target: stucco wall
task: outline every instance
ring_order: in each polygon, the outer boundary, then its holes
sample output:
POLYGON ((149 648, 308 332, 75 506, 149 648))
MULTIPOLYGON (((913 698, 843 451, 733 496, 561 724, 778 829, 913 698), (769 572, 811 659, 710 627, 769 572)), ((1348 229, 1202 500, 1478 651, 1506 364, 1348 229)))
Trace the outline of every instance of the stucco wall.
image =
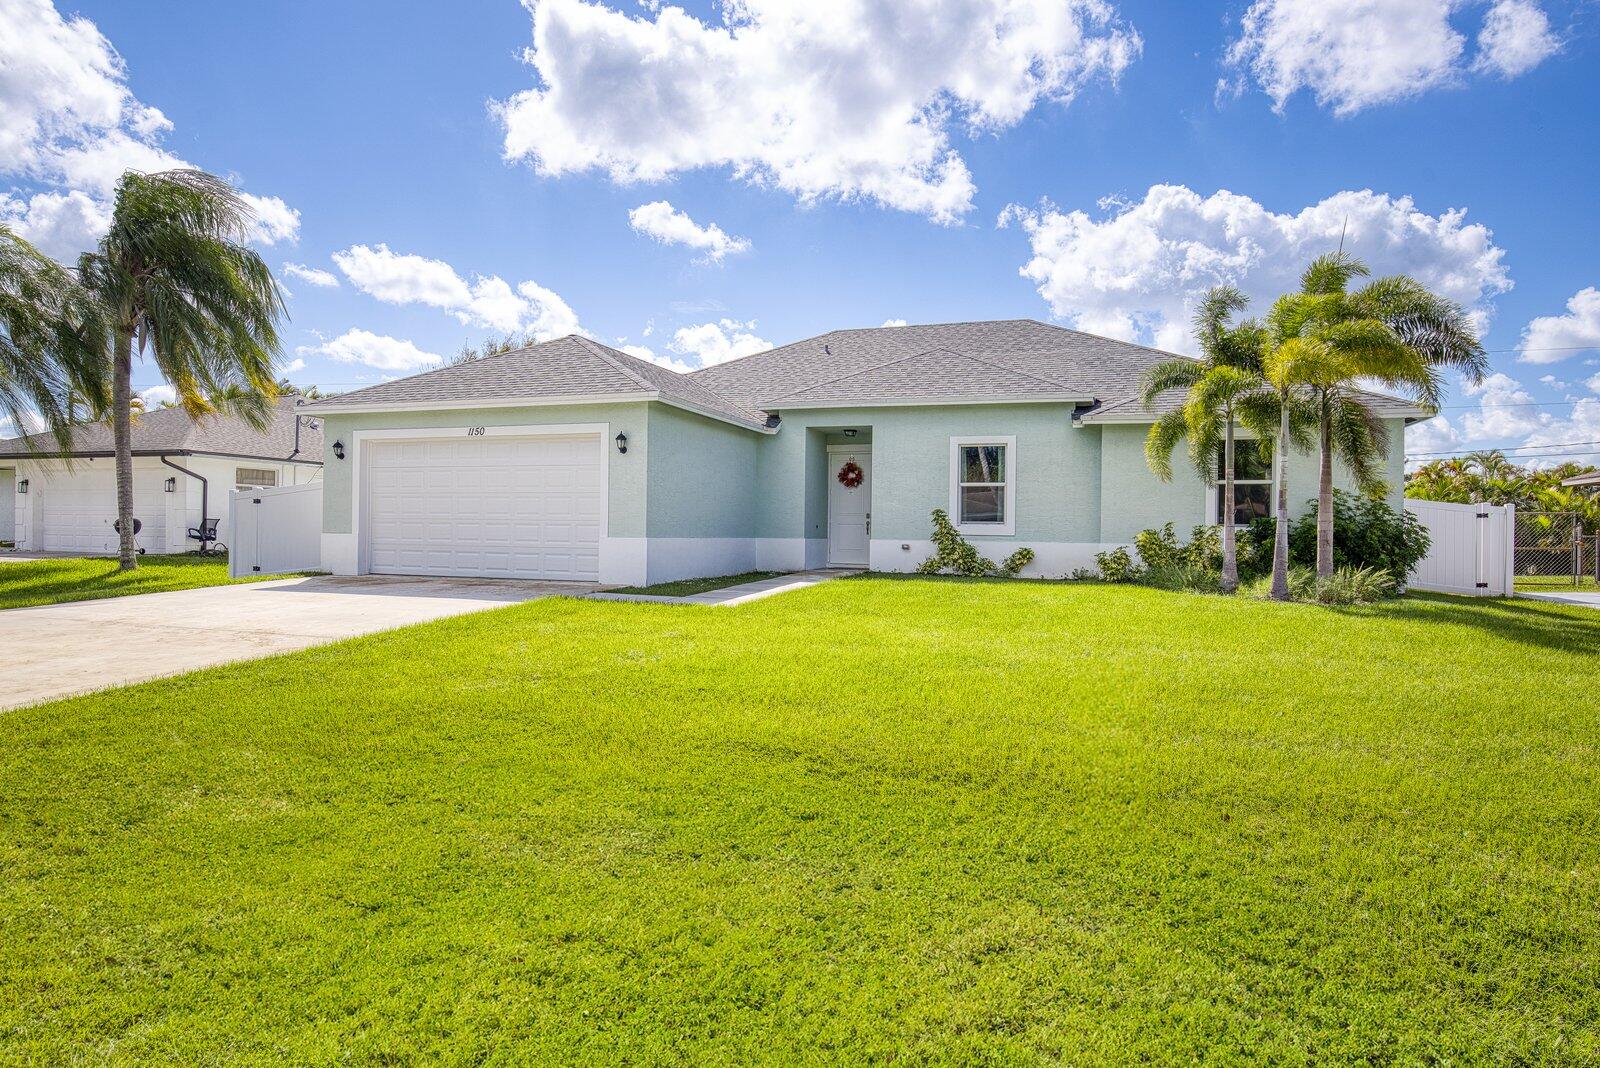
MULTIPOLYGON (((1150 472, 1143 453, 1148 425, 1108 424, 1100 426, 1101 444, 1103 542, 1128 542, 1138 531, 1173 521, 1181 535, 1198 523, 1210 521, 1205 483, 1189 463, 1182 444, 1174 455, 1172 480, 1162 483, 1150 472)), ((1288 459, 1288 485, 1291 516, 1303 514, 1318 492, 1319 461, 1315 451, 1306 455, 1291 450, 1288 459)), ((1386 421, 1390 446, 1386 465, 1389 503, 1398 509, 1403 507, 1404 481, 1404 421, 1397 419, 1386 421)), ((1353 492, 1354 485, 1345 466, 1335 463, 1335 487, 1353 492)))
POLYGON ((659 403, 649 406, 648 421, 651 450, 647 486, 646 528, 650 538, 750 538, 756 534, 756 455, 765 435, 659 403))
POLYGON ((1016 436, 1017 446, 1010 463, 1017 479, 1015 538, 978 540, 1096 541, 1100 514, 1098 450, 1093 436, 1072 428, 1070 405, 957 406, 822 410, 785 413, 779 435, 763 444, 758 466, 760 494, 759 527, 763 537, 825 537, 828 467, 826 443, 840 427, 860 428, 856 442, 872 452, 872 523, 874 540, 917 540, 929 536, 932 509, 949 507, 950 439, 959 436, 1016 436))
POLYGON ((329 534, 352 534, 352 469, 358 458, 355 440, 357 431, 519 425, 604 424, 608 462, 608 534, 612 537, 645 537, 646 525, 646 473, 650 447, 647 403, 476 409, 451 411, 362 413, 358 415, 331 415, 324 418, 325 463, 324 474, 323 531, 329 534), (628 453, 622 454, 608 443, 619 431, 628 435, 628 453), (346 448, 346 460, 334 459, 332 444, 340 440, 346 448))

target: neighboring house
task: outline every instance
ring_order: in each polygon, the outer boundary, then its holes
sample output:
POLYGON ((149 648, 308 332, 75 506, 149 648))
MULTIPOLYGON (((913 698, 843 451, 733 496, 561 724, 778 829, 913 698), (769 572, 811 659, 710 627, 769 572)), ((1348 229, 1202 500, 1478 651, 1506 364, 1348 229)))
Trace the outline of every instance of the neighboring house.
MULTIPOLYGON (((1172 521, 1182 530, 1218 519, 1217 492, 1177 457, 1172 482, 1159 482, 1147 468, 1142 447, 1152 416, 1135 399, 1144 371, 1170 354, 1027 320, 838 331, 683 375, 574 335, 317 401, 304 410, 323 417, 330 453, 324 479, 323 567, 334 572, 517 577, 641 583, 746 570, 852 566, 908 572, 930 554, 931 511, 945 508, 981 551, 997 560, 1022 545, 1037 551, 1030 573, 1056 575, 1092 565, 1095 552, 1129 541, 1139 529, 1172 521), (837 477, 852 460, 860 470, 860 485, 847 486, 837 477)), ((1391 496, 1398 507, 1403 481, 1403 427, 1426 414, 1411 404, 1373 395, 1373 407, 1389 426, 1391 496)), ((1267 470, 1251 464, 1242 445, 1240 513, 1268 513, 1267 470)), ((1290 493, 1298 508, 1317 491, 1314 457, 1290 457, 1290 493)))
POLYGON ((1562 481, 1561 485, 1572 487, 1581 487, 1600 486, 1600 471, 1582 474, 1562 481))
MULTIPOLYGON (((226 544, 228 495, 234 488, 301 484, 318 478, 323 460, 320 420, 299 417, 298 397, 280 398, 267 429, 258 431, 237 417, 217 416, 194 420, 178 407, 136 414, 132 430, 134 461, 134 512, 139 524, 137 545, 151 553, 179 553, 200 547, 188 532, 199 528, 202 516, 219 520, 218 540, 226 544)), ((115 464, 111 426, 98 423, 74 427, 68 451, 49 435, 0 440, 0 509, 10 499, 14 543, 19 550, 99 553, 118 550, 115 464)))

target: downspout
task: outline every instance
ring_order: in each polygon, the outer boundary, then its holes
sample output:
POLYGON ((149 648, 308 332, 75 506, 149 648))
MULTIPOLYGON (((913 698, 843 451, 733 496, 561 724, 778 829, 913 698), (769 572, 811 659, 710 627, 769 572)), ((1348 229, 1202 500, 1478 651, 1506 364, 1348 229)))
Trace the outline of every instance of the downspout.
POLYGON ((165 454, 158 458, 165 465, 184 474, 196 479, 200 482, 202 492, 201 521, 198 528, 201 535, 201 551, 205 550, 207 546, 207 540, 203 537, 207 528, 208 496, 208 481, 205 477, 172 462, 165 454))

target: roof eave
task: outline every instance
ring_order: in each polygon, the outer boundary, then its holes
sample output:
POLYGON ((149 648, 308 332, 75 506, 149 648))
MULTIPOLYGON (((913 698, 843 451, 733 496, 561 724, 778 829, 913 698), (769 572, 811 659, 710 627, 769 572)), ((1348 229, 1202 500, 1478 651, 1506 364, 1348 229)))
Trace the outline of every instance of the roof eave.
MULTIPOLYGON (((275 456, 238 452, 181 448, 170 448, 156 449, 143 448, 130 450, 133 457, 195 456, 249 460, 278 463, 292 463, 323 467, 323 461, 293 454, 275 456)), ((116 454, 111 450, 90 450, 68 451, 53 450, 46 452, 0 454, 0 462, 51 459, 81 459, 114 458, 116 454)))
POLYGON ((1066 403, 1079 404, 1092 402, 1094 398, 1078 393, 1063 393, 1032 394, 960 394, 918 397, 833 401, 822 401, 788 398, 760 403, 762 410, 773 411, 819 409, 897 407, 1029 404, 1029 403, 1060 404, 1066 403))
POLYGON ((560 406, 575 406, 617 403, 659 402, 746 429, 766 433, 776 433, 753 419, 747 420, 680 398, 643 390, 615 393, 441 400, 431 401, 396 401, 341 405, 334 399, 303 407, 302 412, 323 417, 372 413, 427 411, 451 411, 560 406))

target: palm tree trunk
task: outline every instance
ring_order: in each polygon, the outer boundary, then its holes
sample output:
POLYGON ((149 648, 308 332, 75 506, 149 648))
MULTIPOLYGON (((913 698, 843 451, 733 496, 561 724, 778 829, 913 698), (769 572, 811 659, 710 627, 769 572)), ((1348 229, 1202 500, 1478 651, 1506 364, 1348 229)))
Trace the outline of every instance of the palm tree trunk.
POLYGON ((1287 453, 1290 445, 1289 430, 1290 422, 1289 397, 1283 394, 1280 398, 1280 425, 1275 460, 1277 471, 1277 501, 1272 583, 1270 595, 1273 600, 1286 601, 1290 599, 1288 580, 1288 520, 1287 453))
POLYGON ((1238 587, 1238 574, 1236 550, 1235 519, 1234 459, 1235 441, 1231 409, 1224 414, 1227 419, 1224 447, 1222 539, 1223 558, 1222 563, 1221 586, 1223 592, 1232 594, 1238 587))
POLYGON ((134 515, 133 488, 133 461, 131 443, 131 374, 133 338, 131 332, 118 331, 114 341, 113 366, 112 417, 114 437, 118 524, 120 544, 120 570, 133 571, 138 565, 133 526, 134 515))
POLYGON ((1328 399, 1324 395, 1321 407, 1319 492, 1317 521, 1316 568, 1318 578, 1330 578, 1334 572, 1333 545, 1333 463, 1331 433, 1331 416, 1328 399))

